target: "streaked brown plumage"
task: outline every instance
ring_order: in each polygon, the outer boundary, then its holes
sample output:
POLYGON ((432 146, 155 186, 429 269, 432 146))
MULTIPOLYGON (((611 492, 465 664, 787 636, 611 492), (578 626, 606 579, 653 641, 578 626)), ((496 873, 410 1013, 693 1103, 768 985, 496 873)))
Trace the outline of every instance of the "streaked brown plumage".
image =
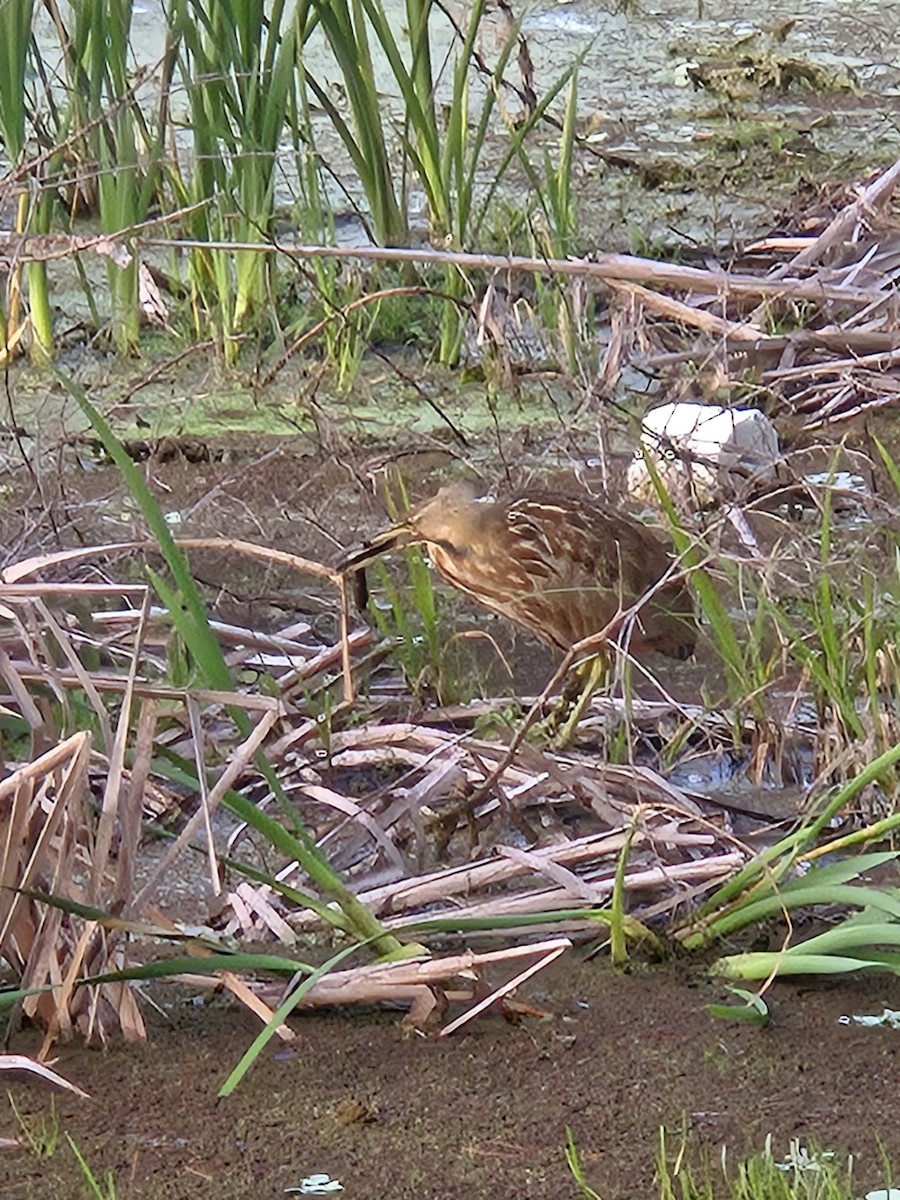
MULTIPOLYGON (((664 547, 646 526, 585 494, 577 496, 529 490, 507 500, 478 500, 469 484, 454 483, 411 509, 403 520, 345 558, 339 568, 353 572, 393 546, 423 542, 433 564, 451 584, 486 607, 525 627, 546 643, 566 652, 573 643, 603 630, 622 611, 632 606, 664 577, 672 564, 664 547)), ((678 658, 692 653, 696 637, 694 605, 683 579, 667 580, 640 608, 627 642, 631 651, 654 649, 678 658)))

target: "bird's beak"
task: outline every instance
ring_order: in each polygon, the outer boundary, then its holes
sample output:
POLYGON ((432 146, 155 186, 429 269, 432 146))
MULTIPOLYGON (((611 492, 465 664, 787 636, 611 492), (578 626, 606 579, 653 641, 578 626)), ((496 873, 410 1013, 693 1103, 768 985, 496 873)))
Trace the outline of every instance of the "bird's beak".
POLYGON ((405 523, 399 523, 378 534, 358 548, 344 555, 336 565, 338 571, 349 577, 358 611, 363 612, 367 609, 369 595, 365 571, 366 566, 385 553, 406 541, 413 530, 405 523))
POLYGON ((406 523, 399 523, 376 535, 360 547, 345 554, 336 565, 336 569, 342 573, 350 573, 363 569, 372 561, 399 545, 403 545, 412 531, 406 523))

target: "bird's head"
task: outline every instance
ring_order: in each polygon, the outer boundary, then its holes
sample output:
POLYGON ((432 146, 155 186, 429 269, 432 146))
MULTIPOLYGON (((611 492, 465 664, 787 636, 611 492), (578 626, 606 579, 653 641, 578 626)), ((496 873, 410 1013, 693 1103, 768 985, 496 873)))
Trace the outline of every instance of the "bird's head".
POLYGON ((477 540, 479 528, 483 523, 489 502, 478 498, 473 484, 465 481, 457 481, 439 490, 435 495, 410 509, 400 526, 410 539, 421 541, 461 554, 477 540))

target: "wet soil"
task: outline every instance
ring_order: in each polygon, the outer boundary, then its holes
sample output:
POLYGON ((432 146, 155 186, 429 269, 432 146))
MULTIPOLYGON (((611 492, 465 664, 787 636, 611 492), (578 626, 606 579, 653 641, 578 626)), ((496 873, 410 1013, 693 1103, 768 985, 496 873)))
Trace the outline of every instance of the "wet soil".
MULTIPOLYGON (((778 1154, 796 1137, 854 1157, 859 1191, 885 1181, 878 1141, 897 1164, 900 1147, 895 1111, 900 1034, 840 1022, 849 1013, 878 1013, 896 1000, 896 982, 882 977, 800 987, 779 983, 769 994, 773 1020, 764 1030, 716 1021, 704 1005, 724 999, 724 988, 671 968, 638 968, 622 976, 578 949, 519 996, 546 1013, 514 1025, 488 1015, 446 1040, 406 1034, 396 1013, 358 1010, 295 1017, 298 1040, 291 1048, 269 1048, 232 1097, 216 1102, 216 1091, 256 1032, 247 1013, 217 1004, 198 1006, 173 989, 155 991, 171 1025, 151 1013, 152 1041, 148 1046, 112 1046, 101 1052, 61 1046, 57 1068, 92 1094, 89 1101, 63 1099, 59 1106, 62 1123, 97 1174, 114 1171, 120 1200, 273 1199, 317 1172, 340 1181, 346 1197, 361 1200, 552 1200, 578 1195, 565 1163, 566 1130, 571 1128, 590 1184, 607 1200, 653 1195, 654 1160, 661 1126, 673 1154, 685 1136, 689 1163, 717 1166, 722 1146, 733 1156, 761 1149, 768 1133, 778 1154)), ((45 1162, 18 1151, 0 1157, 0 1197, 69 1200, 85 1194, 66 1146, 45 1162)), ((45 1096, 20 1086, 16 1100, 26 1113, 46 1106, 45 1096)))

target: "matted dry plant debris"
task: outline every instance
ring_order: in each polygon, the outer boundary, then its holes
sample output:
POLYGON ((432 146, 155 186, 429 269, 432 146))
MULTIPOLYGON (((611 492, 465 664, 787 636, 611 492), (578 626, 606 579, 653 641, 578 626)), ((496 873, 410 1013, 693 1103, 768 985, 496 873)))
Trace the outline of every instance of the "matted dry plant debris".
MULTIPOLYGON (((292 943, 321 924, 270 888, 231 876, 222 868, 222 854, 257 862, 261 847, 248 845, 246 829, 220 819, 219 808, 228 788, 241 788, 265 806, 253 755, 262 748, 324 853, 391 929, 450 914, 455 919, 517 914, 529 934, 528 915, 606 906, 618 860, 628 848, 624 885, 638 912, 668 912, 715 883, 744 860, 725 830, 702 816, 693 803, 649 768, 612 766, 521 745, 511 757, 504 744, 451 728, 383 721, 343 730, 327 728, 308 711, 317 685, 352 696, 352 684, 340 684, 341 669, 365 650, 372 635, 361 629, 330 645, 310 642, 297 626, 269 634, 214 624, 235 675, 251 682, 228 694, 172 684, 168 677, 171 628, 144 588, 111 584, 24 582, 29 571, 20 565, 0 587, 0 663, 5 709, 22 720, 34 757, 0 783, 4 832, 1 952, 25 985, 54 989, 26 1000, 26 1012, 47 1027, 49 1039, 79 1028, 88 1036, 144 1036, 133 990, 122 984, 78 990, 77 979, 123 967, 129 958, 128 921, 157 920, 158 888, 174 870, 207 873, 222 933, 292 943), (194 810, 151 870, 138 873, 143 816, 179 815, 186 804, 194 810), (200 791, 190 798, 159 770, 166 755, 195 765, 200 791), (228 712, 237 705, 251 718, 250 734, 239 738, 228 712), (122 928, 84 916, 79 906, 122 915, 122 928), (205 868, 182 857, 189 846, 204 848, 205 868), (35 894, 53 894, 60 904, 48 907, 35 894)), ((380 974, 363 968, 317 984, 304 1002, 315 1004, 338 994, 385 996, 380 974)), ((435 961, 428 971, 444 979, 478 976, 479 961, 450 956, 443 969, 435 961)), ((89 550, 29 564, 40 575, 92 556, 89 550)), ((564 917, 554 926, 561 932, 598 932, 589 917, 564 917)), ((293 864, 282 863, 277 879, 308 890, 293 864)), ((484 1000, 480 984, 471 989, 471 1002, 484 1000)), ((407 984, 424 1001, 421 979, 407 984)))
MULTIPOLYGON (((627 852, 624 884, 632 913, 645 920, 691 902, 742 863, 746 855, 726 828, 648 766, 612 766, 589 756, 551 754, 523 743, 514 752, 465 728, 383 718, 352 729, 339 727, 354 699, 353 672, 372 635, 347 629, 346 603, 334 603, 343 620, 343 636, 323 645, 302 624, 271 632, 213 625, 241 687, 226 694, 171 683, 172 626, 141 586, 81 580, 77 564, 143 548, 130 543, 60 552, 7 569, 0 587, 0 704, 23 730, 0 790, 3 841, 0 951, 24 985, 54 989, 28 998, 24 1009, 56 1037, 78 1027, 89 1036, 144 1036, 131 988, 78 989, 77 979, 124 964, 130 953, 126 936, 75 910, 79 904, 137 919, 153 915, 159 883, 183 865, 187 847, 201 845, 224 932, 291 942, 319 926, 312 914, 292 908, 276 890, 230 877, 222 869, 221 854, 256 856, 245 830, 220 820, 217 809, 231 786, 267 804, 252 758, 261 748, 278 771, 319 846, 390 929, 413 928, 427 919, 474 921, 515 914, 527 934, 531 915, 603 908, 609 901, 617 865, 627 852), (196 807, 167 853, 138 881, 142 817, 182 812, 189 798, 196 807), (163 754, 193 763, 203 784, 192 798, 157 769, 163 754), (237 705, 250 716, 251 733, 239 739, 227 710, 237 705), (52 892, 72 907, 47 907, 30 893, 52 892), (315 696, 340 695, 317 710, 315 696)), ((766 389, 769 406, 801 418, 807 429, 893 404, 900 395, 895 295, 900 253, 889 202, 900 174, 899 162, 860 192, 814 235, 767 241, 747 250, 771 269, 759 275, 606 256, 593 263, 537 264, 608 287, 617 299, 602 378, 608 392, 627 361, 657 372, 687 362, 710 366, 725 388, 754 372, 766 389), (772 333, 770 315, 793 307, 795 329, 772 333)), ((422 990, 422 965, 377 980, 374 968, 320 981, 306 1002, 335 997, 371 998, 397 987, 422 990)), ((440 979, 479 971, 480 960, 452 957, 427 969, 440 979)), ((590 916, 564 915, 555 928, 577 937, 597 930, 590 916)), ((276 552, 224 539, 193 545, 272 558, 276 552)), ((333 586, 338 577, 321 564, 281 556, 333 586)), ((297 884, 295 864, 280 863, 278 879, 297 884)), ((562 951, 564 939, 548 944, 547 956, 562 951)))
MULTIPOLYGON (((505 744, 435 728, 407 724, 370 726, 333 735, 328 773, 372 772, 384 767, 403 772, 365 807, 318 784, 299 785, 302 796, 323 809, 311 819, 330 858, 347 872, 361 898, 393 929, 430 917, 449 915, 459 919, 602 906, 609 902, 616 865, 628 839, 631 845, 625 889, 653 897, 656 905, 673 908, 704 882, 708 887, 743 861, 741 853, 729 846, 726 832, 703 817, 694 802, 648 767, 610 765, 581 756, 555 754, 524 744, 507 766, 505 744), (447 857, 458 860, 455 866, 440 865, 447 857), (470 857, 477 845, 482 854, 470 857)), ((298 914, 291 922, 298 928, 311 928, 310 914, 298 914)), ((312 757, 303 765, 307 777, 317 771, 312 757)), ((591 927, 588 920, 569 923, 582 932, 591 927)))
POLYGON ((900 160, 862 187, 829 197, 827 204, 808 214, 788 214, 786 222, 802 232, 767 238, 745 248, 743 263, 769 266, 758 278, 761 290, 754 296, 746 274, 710 269, 706 294, 698 279, 690 280, 685 302, 623 282, 613 285, 629 302, 628 347, 612 344, 608 357, 656 371, 691 362, 703 367, 715 364, 717 385, 747 389, 747 380, 754 377, 762 384, 769 414, 800 418, 805 430, 816 430, 896 403, 900 395, 897 288, 900 277, 900 224, 892 202, 900 175, 900 160), (659 318, 718 337, 675 348, 673 325, 660 325, 659 318))

